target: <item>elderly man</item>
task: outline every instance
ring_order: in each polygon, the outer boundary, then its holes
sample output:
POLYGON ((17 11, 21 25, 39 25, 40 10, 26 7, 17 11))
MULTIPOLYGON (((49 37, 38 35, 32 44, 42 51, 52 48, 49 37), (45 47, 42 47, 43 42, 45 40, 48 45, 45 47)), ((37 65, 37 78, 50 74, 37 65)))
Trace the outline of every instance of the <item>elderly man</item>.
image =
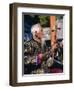
POLYGON ((31 31, 33 35, 33 39, 39 43, 40 43, 42 50, 43 52, 45 42, 43 29, 42 28, 40 24, 41 23, 36 23, 38 24, 33 25, 31 29, 31 31))

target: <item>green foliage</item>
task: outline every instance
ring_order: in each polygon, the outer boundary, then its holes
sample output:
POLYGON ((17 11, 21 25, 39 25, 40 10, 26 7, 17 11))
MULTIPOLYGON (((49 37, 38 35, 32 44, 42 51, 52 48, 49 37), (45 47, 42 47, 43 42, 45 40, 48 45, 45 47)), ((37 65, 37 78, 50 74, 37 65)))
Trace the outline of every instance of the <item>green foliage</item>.
POLYGON ((44 27, 48 27, 49 25, 49 16, 41 16, 43 15, 39 16, 40 20, 40 24, 44 27))
POLYGON ((63 19, 63 15, 58 15, 60 16, 56 16, 56 20, 59 19, 63 19))

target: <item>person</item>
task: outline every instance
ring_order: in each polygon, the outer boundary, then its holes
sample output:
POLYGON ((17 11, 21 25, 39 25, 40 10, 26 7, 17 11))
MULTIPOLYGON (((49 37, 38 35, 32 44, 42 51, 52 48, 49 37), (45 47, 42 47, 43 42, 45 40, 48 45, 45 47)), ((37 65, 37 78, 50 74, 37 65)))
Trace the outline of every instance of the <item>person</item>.
POLYGON ((33 35, 33 39, 39 43, 43 52, 44 52, 44 46, 46 45, 45 42, 44 33, 42 28, 39 22, 38 24, 36 24, 32 26, 32 30, 31 30, 33 35))
POLYGON ((33 35, 33 39, 39 43, 41 43, 41 40, 42 36, 41 31, 42 27, 41 27, 40 23, 36 23, 38 24, 34 24, 31 29, 32 35, 33 35))

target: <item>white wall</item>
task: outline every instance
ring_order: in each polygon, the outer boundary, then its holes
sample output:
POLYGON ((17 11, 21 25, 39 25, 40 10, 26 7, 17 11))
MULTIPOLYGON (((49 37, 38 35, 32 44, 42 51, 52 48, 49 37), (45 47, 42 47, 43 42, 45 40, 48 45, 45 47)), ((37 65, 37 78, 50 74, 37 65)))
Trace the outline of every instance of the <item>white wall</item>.
MULTIPOLYGON (((74 84, 74 83, 71 84, 63 84, 53 85, 35 86, 17 87, 13 87, 9 86, 8 82, 9 84, 9 3, 16 2, 32 3, 36 3, 40 4, 38 3, 43 4, 41 3, 46 4, 51 4, 55 5, 53 4, 60 5, 72 5, 73 7, 73 11, 74 9, 74 0, 0 0, 0 90, 7 90, 5 89, 10 90, 35 90, 33 89, 40 90, 38 89, 47 90, 60 90, 58 89, 62 90, 66 89, 66 90, 70 89, 68 90, 73 90, 74 86, 73 84, 74 84)), ((73 14, 74 16, 74 11, 73 14)), ((74 17, 73 20, 74 22, 74 17)), ((73 28, 74 30, 74 25, 73 28)), ((74 69, 74 66, 73 67, 74 69)))

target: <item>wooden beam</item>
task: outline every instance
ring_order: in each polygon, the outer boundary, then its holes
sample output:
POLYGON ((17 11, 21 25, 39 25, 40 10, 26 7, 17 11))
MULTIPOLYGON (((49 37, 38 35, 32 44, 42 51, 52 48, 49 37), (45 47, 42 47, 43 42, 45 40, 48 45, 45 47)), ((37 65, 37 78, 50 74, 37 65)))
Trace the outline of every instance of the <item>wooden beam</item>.
POLYGON ((57 36, 56 27, 56 16, 50 16, 50 24, 51 36, 50 34, 51 40, 51 46, 53 50, 53 52, 56 47, 57 42, 56 44, 57 39, 56 34, 57 36))
POLYGON ((50 35, 51 39, 51 46, 54 50, 56 41, 57 40, 56 35, 56 16, 50 16, 50 24, 51 36, 50 35))

